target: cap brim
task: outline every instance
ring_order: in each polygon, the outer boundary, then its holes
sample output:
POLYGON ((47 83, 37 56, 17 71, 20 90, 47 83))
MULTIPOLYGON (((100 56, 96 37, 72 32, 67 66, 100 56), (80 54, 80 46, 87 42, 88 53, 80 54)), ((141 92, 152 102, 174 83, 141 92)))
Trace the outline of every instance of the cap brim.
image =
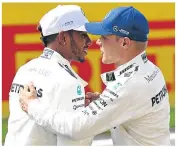
POLYGON ((73 30, 80 31, 87 32, 87 31, 84 25, 79 27, 73 29, 73 30))
POLYGON ((90 23, 86 23, 85 25, 85 29, 86 29, 88 33, 95 35, 111 35, 112 33, 104 29, 101 23, 102 22, 94 22, 90 23))

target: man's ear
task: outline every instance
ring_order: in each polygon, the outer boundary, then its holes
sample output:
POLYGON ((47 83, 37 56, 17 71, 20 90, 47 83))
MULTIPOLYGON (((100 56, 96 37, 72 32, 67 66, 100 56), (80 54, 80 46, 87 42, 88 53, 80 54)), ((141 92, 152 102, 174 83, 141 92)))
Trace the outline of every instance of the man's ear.
POLYGON ((130 39, 128 37, 124 37, 122 42, 122 46, 125 50, 126 49, 130 46, 130 39))
POLYGON ((62 45, 62 46, 66 44, 66 37, 64 32, 60 32, 58 36, 57 35, 57 39, 60 45, 62 45))

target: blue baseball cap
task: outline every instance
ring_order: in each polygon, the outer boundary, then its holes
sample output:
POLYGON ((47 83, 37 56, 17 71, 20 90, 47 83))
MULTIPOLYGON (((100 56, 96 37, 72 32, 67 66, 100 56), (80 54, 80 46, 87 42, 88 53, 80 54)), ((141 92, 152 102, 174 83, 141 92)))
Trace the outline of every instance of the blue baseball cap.
POLYGON ((109 35, 113 34, 122 37, 127 37, 131 39, 132 40, 143 42, 147 41, 148 37, 149 29, 148 22, 144 15, 139 11, 133 7, 131 6, 127 7, 122 7, 116 8, 107 13, 107 14, 103 20, 101 21, 103 22, 93 22, 87 23, 86 22, 85 27, 88 33, 96 35, 109 35))

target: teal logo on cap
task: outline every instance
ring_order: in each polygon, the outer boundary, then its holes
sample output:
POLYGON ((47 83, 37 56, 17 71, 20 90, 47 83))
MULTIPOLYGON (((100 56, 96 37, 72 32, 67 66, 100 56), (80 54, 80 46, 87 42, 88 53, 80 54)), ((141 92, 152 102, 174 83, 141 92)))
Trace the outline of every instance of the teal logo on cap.
POLYGON ((77 86, 77 94, 80 95, 82 94, 81 86, 79 86, 81 85, 77 86))
POLYGON ((119 30, 118 26, 113 26, 113 28, 114 32, 118 32, 119 30))

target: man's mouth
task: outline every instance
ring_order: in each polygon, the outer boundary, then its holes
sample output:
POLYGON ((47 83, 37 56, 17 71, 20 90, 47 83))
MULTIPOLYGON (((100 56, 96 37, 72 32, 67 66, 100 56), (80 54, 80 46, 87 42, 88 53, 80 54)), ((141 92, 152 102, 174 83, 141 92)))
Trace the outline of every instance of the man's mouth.
POLYGON ((84 47, 83 51, 87 54, 88 48, 88 46, 84 47))
POLYGON ((87 55, 87 50, 84 50, 85 55, 87 55))
POLYGON ((101 53, 101 56, 105 53, 101 50, 100 49, 101 53))

